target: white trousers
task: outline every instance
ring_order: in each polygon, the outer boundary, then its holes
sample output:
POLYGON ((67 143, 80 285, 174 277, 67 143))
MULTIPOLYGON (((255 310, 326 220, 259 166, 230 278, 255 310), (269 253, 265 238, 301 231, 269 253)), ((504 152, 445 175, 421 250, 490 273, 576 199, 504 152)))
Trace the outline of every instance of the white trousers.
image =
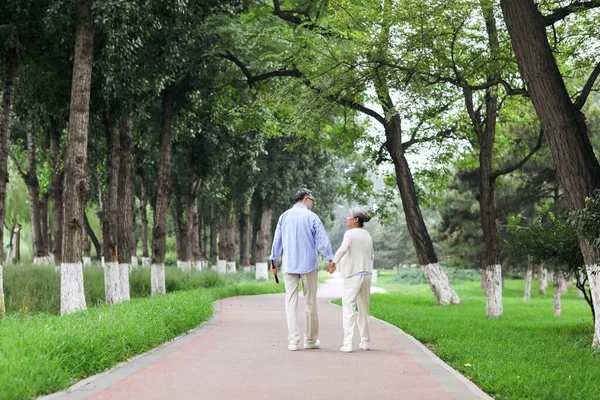
POLYGON ((371 275, 360 275, 344 278, 344 288, 342 301, 343 313, 344 338, 343 345, 352 345, 356 319, 355 309, 358 304, 358 328, 361 338, 361 342, 370 342, 370 337, 368 324, 370 300, 371 275))
POLYGON ((319 329, 316 297, 318 276, 318 270, 316 269, 307 274, 292 274, 284 273, 283 275, 286 293, 285 302, 287 324, 288 326, 288 338, 289 344, 298 344, 300 339, 298 329, 298 291, 300 279, 302 282, 302 287, 305 300, 305 343, 312 344, 317 340, 319 329))

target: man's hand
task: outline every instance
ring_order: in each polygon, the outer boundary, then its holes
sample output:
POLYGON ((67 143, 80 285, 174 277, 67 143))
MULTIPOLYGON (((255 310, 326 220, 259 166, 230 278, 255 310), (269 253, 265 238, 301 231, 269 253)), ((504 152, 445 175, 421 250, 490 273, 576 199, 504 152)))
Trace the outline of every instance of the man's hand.
POLYGON ((274 275, 276 275, 278 272, 278 268, 277 261, 275 260, 271 260, 271 270, 274 275))
POLYGON ((331 275, 335 270, 336 269, 336 265, 335 262, 331 261, 330 261, 326 268, 327 272, 331 275))

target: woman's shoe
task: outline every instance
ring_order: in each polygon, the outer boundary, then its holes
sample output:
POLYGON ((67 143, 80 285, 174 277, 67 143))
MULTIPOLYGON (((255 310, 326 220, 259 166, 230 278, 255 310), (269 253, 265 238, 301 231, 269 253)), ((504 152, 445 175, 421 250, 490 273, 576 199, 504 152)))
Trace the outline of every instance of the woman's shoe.
POLYGON ((349 345, 345 345, 342 347, 340 349, 341 352, 345 352, 349 353, 354 351, 353 350, 352 344, 347 344, 349 345))

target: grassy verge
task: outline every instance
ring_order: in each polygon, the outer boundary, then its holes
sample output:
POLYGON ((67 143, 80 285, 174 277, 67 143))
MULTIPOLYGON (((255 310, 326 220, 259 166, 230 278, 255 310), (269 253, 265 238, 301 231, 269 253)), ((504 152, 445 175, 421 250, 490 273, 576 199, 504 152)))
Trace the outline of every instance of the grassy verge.
MULTIPOLYGON (((60 314, 60 271, 53 266, 20 264, 4 266, 4 285, 7 315, 17 312, 23 314, 33 314, 39 312, 56 315, 60 314)), ((239 271, 235 274, 220 275, 215 271, 209 270, 185 272, 176 267, 167 266, 165 270, 165 280, 167 292, 171 292, 204 288, 219 287, 237 283, 254 281, 254 273, 246 273, 239 271)), ((91 266, 83 268, 84 278, 84 289, 87 307, 102 305, 105 301, 104 270, 95 263, 91 266)), ((130 272, 130 298, 142 298, 151 296, 151 272, 149 268, 136 268, 130 272)))
POLYGON ((377 285, 384 287, 390 294, 372 296, 371 315, 396 325, 423 343, 450 365, 468 377, 478 386, 497 399, 551 399, 598 398, 600 383, 597 376, 600 369, 600 352, 592 350, 593 324, 589 308, 571 286, 569 293, 562 296, 562 317, 553 317, 552 285, 547 290, 547 296, 538 295, 537 282, 532 286, 532 299, 527 304, 523 302, 523 281, 506 280, 503 296, 504 316, 490 321, 485 314, 485 294, 479 287, 479 282, 465 282, 454 286, 463 304, 447 307, 436 307, 428 285, 403 285, 391 283, 393 277, 384 275, 377 285))
MULTIPOLYGON (((134 299, 126 303, 110 306, 98 306, 85 311, 62 317, 40 313, 29 315, 16 313, 0 319, 0 399, 24 399, 55 392, 67 388, 75 382, 86 377, 103 371, 137 354, 142 353, 199 325, 212 316, 212 303, 218 299, 231 296, 282 292, 283 286, 270 283, 254 283, 222 286, 209 289, 182 291, 161 296, 134 299)), ((232 279, 244 280, 243 276, 232 279)))

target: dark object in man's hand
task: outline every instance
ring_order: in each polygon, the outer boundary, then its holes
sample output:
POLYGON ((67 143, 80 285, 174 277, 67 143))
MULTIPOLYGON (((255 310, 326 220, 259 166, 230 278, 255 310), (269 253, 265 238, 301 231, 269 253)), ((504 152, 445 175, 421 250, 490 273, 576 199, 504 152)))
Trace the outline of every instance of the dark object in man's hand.
POLYGON ((278 285, 279 284, 279 280, 277 274, 277 273, 273 272, 276 270, 277 266, 276 262, 275 260, 271 260, 271 268, 274 275, 275 281, 278 285))

